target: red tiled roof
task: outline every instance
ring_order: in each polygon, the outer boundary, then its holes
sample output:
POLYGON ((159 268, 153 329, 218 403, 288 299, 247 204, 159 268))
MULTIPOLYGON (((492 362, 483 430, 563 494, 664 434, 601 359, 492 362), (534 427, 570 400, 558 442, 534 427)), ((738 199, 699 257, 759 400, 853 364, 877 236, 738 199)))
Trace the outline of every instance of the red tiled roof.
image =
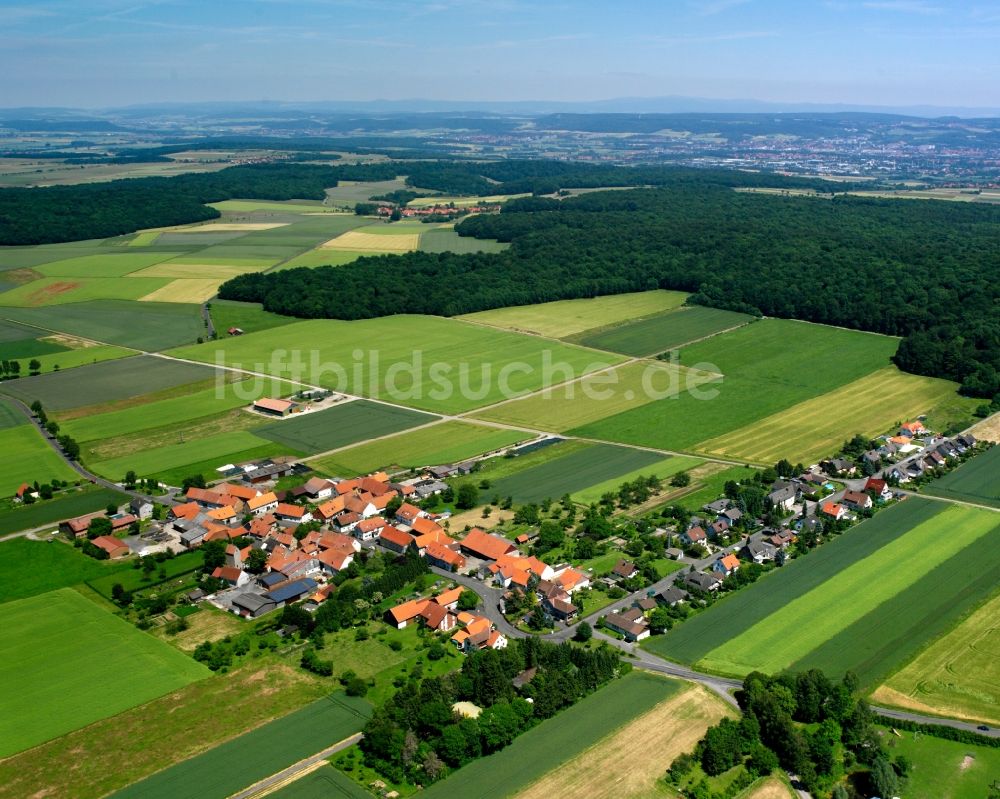
POLYGON ((462 547, 485 559, 496 560, 505 554, 512 551, 516 548, 511 542, 493 535, 488 534, 478 528, 473 528, 460 543, 462 547))

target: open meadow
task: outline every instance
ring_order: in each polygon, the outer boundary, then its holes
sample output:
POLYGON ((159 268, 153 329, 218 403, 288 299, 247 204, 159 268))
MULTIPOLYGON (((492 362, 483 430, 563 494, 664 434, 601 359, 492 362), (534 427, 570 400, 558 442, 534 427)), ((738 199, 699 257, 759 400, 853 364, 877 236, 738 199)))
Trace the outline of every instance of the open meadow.
POLYGON ((697 450, 729 458, 744 458, 753 462, 773 463, 782 458, 795 462, 811 463, 835 451, 843 441, 858 433, 870 438, 893 430, 898 424, 922 414, 957 395, 958 385, 950 381, 907 374, 891 365, 820 396, 806 401, 740 429, 698 444, 697 450))
MULTIPOLYGON (((0 603, 34 596, 131 569, 131 565, 122 562, 98 561, 84 554, 64 540, 34 541, 22 537, 0 542, 0 603)), ((102 509, 108 502, 123 499, 124 495, 102 489, 73 496, 89 499, 80 513, 102 509)), ((52 501, 37 506, 58 508, 61 501, 52 501)), ((10 514, 0 515, 0 526, 7 521, 10 514)), ((60 513, 57 518, 68 518, 72 513, 60 513)), ((30 522, 17 529, 33 526, 30 522)), ((1 526, 0 533, 10 532, 1 526)))
POLYGON ((770 672, 818 667, 834 675, 853 669, 865 686, 872 687, 912 658, 926 644, 945 632, 992 590, 992 576, 1000 560, 1000 547, 996 546, 1000 525, 992 513, 971 508, 951 507, 912 498, 882 512, 801 559, 797 559, 753 585, 726 598, 668 634, 651 640, 645 645, 655 653, 717 673, 741 676, 755 669, 770 672))
POLYGON ((956 742, 904 731, 899 738, 885 731, 883 735, 891 756, 905 756, 912 766, 902 793, 908 799, 981 799, 988 797, 1000 774, 1000 748, 956 742))
POLYGON ((688 295, 682 292, 657 290, 602 296, 496 309, 464 315, 457 318, 522 332, 529 332, 555 338, 562 338, 651 315, 678 308, 684 303, 688 295))
POLYGON ((977 609, 948 634, 937 640, 875 691, 873 698, 878 702, 924 713, 1000 725, 1000 593, 977 609))
POLYGON ((71 480, 78 478, 78 474, 68 466, 33 425, 26 424, 0 429, 0 496, 11 496, 22 483, 50 483, 52 479, 71 480))
POLYGON ((514 795, 551 771, 659 705, 677 695, 681 689, 681 683, 646 673, 634 671, 581 700, 552 718, 546 720, 516 738, 511 745, 492 755, 473 761, 444 780, 431 786, 421 794, 429 799, 452 799, 456 797, 476 797, 480 799, 500 799, 514 795))
POLYGON ((797 404, 822 395, 887 366, 898 344, 896 339, 791 320, 766 319, 680 349, 680 363, 687 367, 724 374, 722 381, 702 386, 700 391, 683 392, 675 399, 651 403, 570 430, 575 435, 670 449, 697 449, 700 443, 747 426, 797 404))
POLYGON ((733 709, 703 686, 686 683, 681 690, 571 758, 566 759, 529 787, 516 793, 516 799, 549 799, 554 796, 586 796, 592 799, 644 799, 657 794, 657 783, 676 757, 692 750, 708 728, 724 718, 736 716, 733 709), (649 756, 630 760, 638 741, 649 756))
POLYGON ((489 253, 500 252, 509 248, 510 244, 487 239, 480 239, 468 236, 464 237, 459 235, 453 228, 442 227, 434 228, 430 225, 426 225, 431 229, 421 234, 419 242, 419 250, 425 252, 442 252, 465 253, 485 252, 489 253))
POLYGON ((298 321, 294 318, 265 311, 260 303, 248 303, 215 299, 211 304, 210 312, 218 337, 227 337, 229 328, 238 328, 246 333, 269 329, 298 321))
POLYGON ((659 461, 594 485, 572 494, 572 499, 576 502, 588 505, 599 501, 604 494, 610 492, 614 494, 622 483, 633 481, 640 477, 654 475, 666 483, 673 475, 696 467, 704 462, 700 458, 689 456, 679 455, 665 458, 659 461))
POLYGON ((1000 446, 995 446, 987 451, 978 455, 942 477, 921 488, 924 493, 931 495, 1000 508, 1000 446))
POLYGON ((482 454, 502 449, 531 437, 531 434, 456 421, 449 421, 440 424, 349 448, 311 462, 314 467, 328 474, 342 476, 365 474, 384 468, 408 468, 458 462, 482 454))
POLYGON ((620 358, 568 345, 436 317, 402 315, 349 322, 336 320, 308 320, 265 331, 173 351, 178 357, 213 363, 220 356, 228 366, 288 377, 371 398, 388 400, 430 412, 460 413, 504 398, 503 387, 515 393, 540 389, 546 363, 559 364, 558 377, 566 379, 615 364, 620 358), (516 369, 504 368, 515 362, 521 366, 516 369))
POLYGON ((73 590, 66 588, 0 605, 0 622, 7 656, 0 665, 0 682, 4 687, 4 712, 0 717, 0 756, 10 755, 162 695, 210 674, 202 665, 103 609, 73 590))
POLYGON ((52 262, 35 267, 36 271, 47 277, 84 278, 104 278, 119 277, 140 271, 177 256, 175 252, 147 252, 108 253, 82 256, 52 262))
POLYGON ((104 300, 137 300, 166 286, 170 281, 166 278, 72 277, 44 277, 3 293, 2 299, 6 306, 32 308, 104 300))
POLYGON ((578 343, 598 349, 608 350, 636 357, 651 356, 718 333, 743 326, 754 320, 752 316, 703 306, 694 306, 673 310, 644 319, 581 335, 573 339, 578 343))
POLYGON ((238 791, 360 731, 371 714, 371 706, 363 699, 348 697, 339 691, 324 698, 158 773, 113 794, 114 799, 225 799, 238 791))

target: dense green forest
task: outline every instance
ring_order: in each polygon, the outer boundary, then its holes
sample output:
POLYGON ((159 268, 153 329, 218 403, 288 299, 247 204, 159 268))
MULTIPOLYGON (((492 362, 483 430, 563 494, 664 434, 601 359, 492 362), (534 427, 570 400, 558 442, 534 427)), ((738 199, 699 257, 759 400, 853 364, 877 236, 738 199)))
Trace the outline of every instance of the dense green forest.
POLYGON ((448 316, 491 308, 658 288, 692 291, 696 303, 757 314, 800 319, 906 337, 895 358, 906 371, 961 380, 967 393, 992 397, 1000 388, 1000 264, 1000 207, 945 202, 884 200, 839 196, 831 200, 736 192, 714 182, 709 172, 706 177, 701 183, 693 177, 663 189, 593 193, 562 201, 533 197, 507 202, 501 214, 470 217, 456 228, 461 235, 511 242, 510 250, 494 254, 411 253, 407 255, 361 259, 333 274, 325 267, 239 276, 221 287, 222 298, 262 302, 268 311, 304 317, 366 318, 407 311, 448 316))

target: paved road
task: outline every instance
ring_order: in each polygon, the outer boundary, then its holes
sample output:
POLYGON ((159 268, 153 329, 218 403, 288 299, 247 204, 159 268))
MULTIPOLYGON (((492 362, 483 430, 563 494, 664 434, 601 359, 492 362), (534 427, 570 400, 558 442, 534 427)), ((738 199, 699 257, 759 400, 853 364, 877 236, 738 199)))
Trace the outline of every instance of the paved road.
POLYGON ((265 795, 299 778, 303 773, 311 770, 332 755, 346 748, 359 742, 363 737, 362 733, 357 733, 267 778, 233 795, 228 799, 254 799, 265 795))

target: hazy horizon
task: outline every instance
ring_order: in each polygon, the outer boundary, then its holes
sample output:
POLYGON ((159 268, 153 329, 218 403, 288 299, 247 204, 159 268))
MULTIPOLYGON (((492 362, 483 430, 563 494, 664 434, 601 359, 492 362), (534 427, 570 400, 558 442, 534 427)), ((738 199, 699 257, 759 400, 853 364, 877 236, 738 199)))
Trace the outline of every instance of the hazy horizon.
POLYGON ((6 31, 0 46, 0 67, 6 76, 0 106, 102 108, 147 103, 410 100, 482 102, 595 102, 613 98, 685 97, 720 102, 735 100, 794 105, 1000 109, 1000 10, 984 3, 969 5, 948 0, 831 0, 811 3, 788 0, 689 0, 668 5, 637 4, 628 11, 593 1, 557 4, 503 0, 488 4, 463 0, 400 3, 393 0, 253 0, 199 4, 184 0, 43 0, 0 5, 0 22, 6 31))

